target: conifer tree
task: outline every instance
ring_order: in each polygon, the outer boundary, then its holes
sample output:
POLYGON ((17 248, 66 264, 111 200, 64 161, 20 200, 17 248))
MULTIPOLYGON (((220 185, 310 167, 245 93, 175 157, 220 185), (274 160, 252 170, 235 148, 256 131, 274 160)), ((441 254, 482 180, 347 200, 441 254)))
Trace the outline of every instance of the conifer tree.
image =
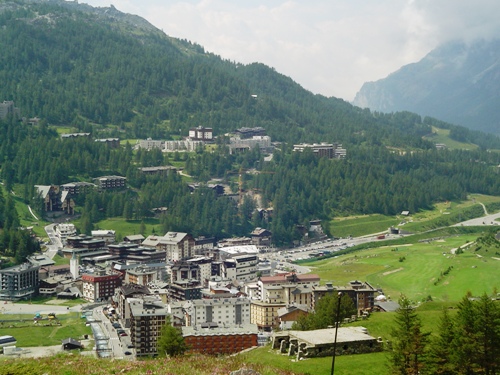
POLYGON ((171 321, 169 316, 167 316, 166 321, 161 330, 161 334, 159 338, 157 343, 158 351, 159 356, 163 356, 172 357, 183 355, 187 349, 187 347, 183 336, 179 329, 171 325, 171 321))
POLYGON ((392 330, 393 342, 391 356, 391 361, 392 373, 404 375, 415 375, 425 373, 426 356, 427 352, 428 334, 423 332, 421 322, 411 302, 406 296, 402 295, 398 302, 400 306, 396 311, 396 327, 392 330))
POLYGON ((431 341, 429 353, 430 361, 432 369, 432 373, 439 375, 452 375, 456 373, 454 350, 455 340, 455 325, 447 309, 443 309, 443 315, 441 316, 438 328, 438 335, 431 341))

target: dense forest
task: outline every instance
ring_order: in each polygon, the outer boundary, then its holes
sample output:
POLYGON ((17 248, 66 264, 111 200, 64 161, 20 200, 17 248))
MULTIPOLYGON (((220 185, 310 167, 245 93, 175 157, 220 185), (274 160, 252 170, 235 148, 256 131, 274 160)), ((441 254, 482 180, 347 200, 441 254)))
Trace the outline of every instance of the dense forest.
MULTIPOLYGON (((468 193, 500 194, 500 181, 497 167, 500 163, 500 154, 486 149, 500 148, 500 139, 406 112, 383 114, 357 108, 339 99, 313 95, 288 78, 261 64, 242 65, 205 53, 202 47, 168 37, 157 30, 132 27, 117 17, 110 19, 88 6, 63 6, 57 2, 0 1, 0 100, 13 100, 24 118, 41 118, 36 126, 12 116, 0 121, 0 176, 8 193, 15 186, 21 198, 40 213, 43 207, 33 185, 57 185, 75 181, 91 181, 96 177, 115 174, 127 177, 128 189, 118 193, 93 191, 76 199, 82 232, 89 232, 97 221, 110 217, 141 220, 151 216, 152 208, 167 207, 169 212, 161 216, 161 230, 185 231, 197 235, 224 237, 246 235, 257 225, 272 229, 275 245, 285 245, 300 237, 296 227, 313 219, 329 220, 334 216, 358 213, 395 214, 403 210, 416 211, 427 208, 437 201, 464 199, 468 193), (114 150, 93 139, 106 137, 171 139, 186 135, 191 126, 213 127, 217 140, 216 146, 190 153, 174 154, 134 149, 130 143, 114 150), (243 126, 264 127, 277 146, 271 161, 266 161, 258 148, 242 154, 229 152, 224 134, 243 126), (256 214, 258 202, 246 196, 239 204, 228 196, 219 196, 205 185, 215 177, 238 192, 237 174, 253 169, 253 174, 243 173, 241 189, 261 197, 261 208, 274 208, 269 221, 256 214), (292 145, 301 142, 340 142, 348 151, 346 160, 335 160, 315 157, 312 152, 294 153, 292 145), (432 125, 450 129, 451 135, 462 141, 473 142, 480 147, 475 151, 439 150, 423 137, 432 133, 432 125), (186 173, 202 186, 192 192, 180 175, 146 176, 139 172, 139 167, 168 165, 182 160, 186 173), (92 137, 62 139, 57 131, 64 129, 91 133, 92 137)), ((2 251, 15 248, 7 234, 15 221, 6 213, 0 218, 3 234, 2 251)), ((0 200, 1 212, 8 212, 10 194, 0 200)))

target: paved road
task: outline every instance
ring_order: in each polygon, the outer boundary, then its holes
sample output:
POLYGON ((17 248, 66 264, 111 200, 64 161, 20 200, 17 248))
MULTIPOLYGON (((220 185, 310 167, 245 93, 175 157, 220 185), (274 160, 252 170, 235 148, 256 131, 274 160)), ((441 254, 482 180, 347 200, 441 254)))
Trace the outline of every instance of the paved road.
POLYGON ((500 212, 498 213, 492 214, 484 216, 480 218, 477 218, 465 221, 454 225, 455 226, 472 226, 493 225, 500 225, 500 222, 496 220, 500 219, 500 212))
POLYGON ((8 302, 0 301, 0 313, 5 314, 31 314, 35 315, 36 313, 45 314, 53 313, 58 314, 65 314, 71 312, 81 312, 81 305, 74 306, 69 308, 66 306, 43 304, 33 304, 23 303, 23 304, 8 302))
POLYGON ((103 306, 99 306, 93 309, 93 316, 96 320, 100 321, 100 325, 102 329, 104 334, 109 337, 108 346, 112 352, 112 357, 119 359, 134 359, 133 355, 127 355, 123 354, 127 351, 132 353, 134 349, 129 349, 126 347, 126 343, 128 340, 128 336, 121 338, 117 333, 116 329, 112 325, 110 321, 103 312, 103 306))
POLYGON ((47 245, 47 250, 46 255, 50 258, 52 259, 57 253, 57 251, 63 247, 60 238, 56 236, 54 228, 56 224, 50 224, 45 227, 45 228, 48 238, 49 236, 50 243, 51 244, 47 245))

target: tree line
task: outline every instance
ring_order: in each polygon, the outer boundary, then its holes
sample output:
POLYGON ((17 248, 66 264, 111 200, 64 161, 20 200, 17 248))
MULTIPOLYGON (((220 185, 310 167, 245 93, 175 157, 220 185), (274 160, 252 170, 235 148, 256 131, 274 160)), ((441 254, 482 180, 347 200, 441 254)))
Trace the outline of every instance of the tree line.
POLYGON ((399 301, 400 306, 396 312, 395 325, 392 334, 391 365, 392 373, 405 375, 430 374, 453 375, 457 374, 470 375, 477 374, 492 375, 500 373, 500 306, 496 299, 484 294, 479 298, 473 298, 469 295, 465 296, 454 310, 443 309, 437 332, 433 336, 428 332, 423 331, 421 320, 411 302, 406 296, 402 296, 399 301))
POLYGON ((329 220, 336 215, 377 213, 391 215, 407 210, 413 212, 431 207, 435 201, 464 199, 468 193, 500 194, 500 184, 493 166, 500 164, 499 154, 482 151, 454 151, 425 149, 397 153, 380 146, 354 145, 348 149, 348 156, 344 161, 317 157, 308 149, 302 153, 292 151, 292 145, 283 143, 275 150, 273 160, 266 163, 258 148, 242 154, 230 154, 223 138, 210 152, 200 147, 195 153, 184 153, 185 171, 202 184, 194 195, 179 175, 147 176, 138 169, 143 166, 167 165, 182 157, 155 150, 133 150, 130 144, 113 149, 88 137, 62 139, 44 123, 34 127, 11 119, 0 122, 0 157, 1 175, 9 192, 16 183, 22 186, 21 197, 39 211, 43 205, 35 190, 35 185, 58 185, 75 181, 89 181, 102 175, 115 174, 125 176, 130 189, 124 192, 94 192, 75 198, 82 217, 82 232, 90 232, 94 222, 111 217, 141 220, 152 215, 152 208, 168 207, 167 213, 162 219, 162 229, 184 231, 199 235, 226 237, 249 234, 254 226, 262 226, 271 230, 276 245, 287 245, 302 237, 296 225, 306 225, 313 219, 329 220), (220 197, 204 187, 211 178, 220 178, 236 192, 242 187, 244 193, 252 191, 261 197, 263 208, 273 208, 272 218, 266 222, 256 214, 257 202, 247 198, 241 202, 224 196, 220 197), (250 167, 256 171, 251 174, 245 173, 250 167), (240 170, 242 186, 238 186, 240 170))
MULTIPOLYGON (((202 125, 212 127, 218 136, 243 126, 263 126, 274 140, 290 143, 323 141, 340 142, 347 146, 363 143, 373 145, 425 149, 433 148, 433 144, 421 137, 431 134, 433 122, 410 112, 383 114, 355 107, 342 100, 315 95, 273 69, 258 63, 246 65, 235 63, 206 52, 200 46, 165 36, 159 31, 134 30, 118 21, 112 23, 78 10, 78 5, 71 9, 55 4, 18 1, 16 5, 0 13, 0 80, 5 83, 0 87, 0 98, 14 100, 25 117, 37 116, 54 125, 72 125, 80 131, 99 132, 103 136, 125 136, 129 138, 144 138, 148 137, 169 139, 186 133, 190 127, 202 125)), ((500 138, 467 133, 464 137, 481 144, 483 148, 500 148, 500 138)), ((460 132, 460 127, 453 127, 453 131, 460 132)))

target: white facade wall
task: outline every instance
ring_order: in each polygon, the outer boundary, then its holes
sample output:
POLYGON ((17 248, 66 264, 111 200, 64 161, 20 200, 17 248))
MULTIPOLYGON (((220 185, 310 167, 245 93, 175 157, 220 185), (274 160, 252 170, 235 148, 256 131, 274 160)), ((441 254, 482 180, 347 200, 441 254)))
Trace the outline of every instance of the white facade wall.
POLYGON ((250 324, 250 300, 245 298, 232 298, 228 299, 206 299, 189 301, 184 307, 191 319, 190 318, 191 325, 199 325, 208 322, 214 322, 223 325, 250 324))
POLYGON ((165 141, 164 144, 164 150, 168 152, 181 151, 185 151, 192 152, 196 150, 196 149, 199 145, 203 145, 203 141, 183 140, 179 140, 175 141, 165 141))
POLYGON ((149 150, 153 149, 154 148, 158 148, 163 149, 164 147, 165 141, 157 140, 153 140, 150 138, 146 139, 148 140, 139 140, 138 145, 139 148, 143 148, 149 150))

